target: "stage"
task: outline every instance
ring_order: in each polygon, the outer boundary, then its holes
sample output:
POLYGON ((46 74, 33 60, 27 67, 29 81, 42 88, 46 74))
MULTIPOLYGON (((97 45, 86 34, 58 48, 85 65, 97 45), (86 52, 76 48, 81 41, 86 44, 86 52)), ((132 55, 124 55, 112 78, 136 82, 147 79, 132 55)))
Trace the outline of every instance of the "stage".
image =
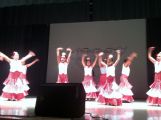
MULTIPOLYGON (((146 105, 148 104, 144 101, 136 101, 132 103, 123 103, 123 105, 121 106, 113 106, 105 105, 98 103, 94 101, 86 101, 86 104, 85 115, 80 118, 73 118, 76 120, 96 120, 94 119, 100 120, 104 119, 113 120, 160 120, 161 118, 161 106, 154 106, 146 105)), ((36 101, 36 97, 29 97, 19 101, 8 101, 1 98, 0 101, 0 115, 1 113, 0 119, 21 119, 30 120, 32 119, 37 120, 43 119, 51 120, 49 119, 62 120, 71 120, 68 118, 63 118, 45 117, 35 116, 34 110, 36 101)))

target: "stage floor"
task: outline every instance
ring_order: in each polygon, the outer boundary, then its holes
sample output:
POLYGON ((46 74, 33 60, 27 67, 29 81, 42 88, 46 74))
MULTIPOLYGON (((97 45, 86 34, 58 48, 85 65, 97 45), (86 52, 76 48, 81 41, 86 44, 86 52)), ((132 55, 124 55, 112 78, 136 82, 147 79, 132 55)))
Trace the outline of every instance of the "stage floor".
MULTIPOLYGON (((105 105, 98 103, 94 101, 86 101, 86 104, 85 115, 80 118, 71 119, 74 120, 118 120, 161 120, 161 106, 154 106, 146 105, 148 104, 144 101, 136 101, 132 103, 123 103, 123 105, 121 106, 113 106, 105 105)), ((26 98, 20 101, 7 101, 1 98, 0 101, 0 119, 15 119, 36 120, 42 120, 40 119, 47 120, 71 120, 69 119, 61 118, 57 118, 43 117, 35 116, 34 111, 36 100, 36 98, 34 97, 32 98, 26 98)))

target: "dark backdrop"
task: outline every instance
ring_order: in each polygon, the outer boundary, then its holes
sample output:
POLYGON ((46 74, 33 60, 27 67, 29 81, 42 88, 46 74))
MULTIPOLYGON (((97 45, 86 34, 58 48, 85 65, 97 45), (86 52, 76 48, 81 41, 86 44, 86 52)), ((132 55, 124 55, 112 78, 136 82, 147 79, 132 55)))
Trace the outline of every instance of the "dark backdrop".
POLYGON ((44 3, 44 0, 34 0, 30 0, 30 2, 25 0, 15 0, 18 2, 16 3, 15 4, 13 0, 12 1, 1 0, 0 3, 1 4, 0 11, 0 24, 4 25, 4 24, 8 25, 13 24, 17 25, 36 24, 42 24, 59 23, 66 22, 95 21, 116 20, 131 19, 148 18, 152 18, 161 17, 161 1, 159 0, 55 0, 56 1, 51 3, 48 1, 54 1, 54 0, 46 0, 44 3), (60 1, 62 2, 57 2, 60 1))

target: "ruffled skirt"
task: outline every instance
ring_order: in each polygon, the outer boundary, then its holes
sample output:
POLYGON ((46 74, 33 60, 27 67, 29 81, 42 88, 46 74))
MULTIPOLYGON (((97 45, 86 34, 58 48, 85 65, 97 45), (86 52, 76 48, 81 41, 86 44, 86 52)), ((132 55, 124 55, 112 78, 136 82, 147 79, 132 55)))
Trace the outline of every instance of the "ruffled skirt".
POLYGON ((59 73, 58 78, 56 83, 69 83, 67 74, 60 74, 59 73))
POLYGON ((122 95, 122 100, 129 102, 133 102, 134 101, 133 97, 133 93, 131 89, 132 89, 132 85, 128 82, 128 76, 122 74, 120 78, 119 91, 123 96, 122 95))
POLYGON ((109 76, 109 78, 108 76, 105 84, 103 88, 103 90, 102 88, 97 99, 97 101, 105 104, 113 105, 117 106, 122 105, 122 96, 120 92, 119 93, 119 88, 116 82, 115 81, 115 77, 111 76, 109 76))
POLYGON ((1 96, 4 98, 6 98, 12 100, 18 100, 22 99, 26 96, 28 95, 29 85, 28 87, 29 82, 26 79, 26 75, 20 72, 16 71, 17 72, 10 72, 7 78, 4 82, 3 84, 5 85, 5 86, 2 91, 3 91, 1 96))
POLYGON ((100 79, 98 86, 98 91, 100 91, 102 89, 106 82, 106 74, 101 74, 100 77, 99 81, 100 79))
POLYGON ((149 104, 156 105, 161 105, 161 72, 157 73, 155 73, 155 76, 154 81, 150 86, 150 90, 146 93, 148 96, 147 101, 149 104))
POLYGON ((97 88, 96 90, 95 84, 93 80, 93 77, 91 76, 85 76, 83 81, 82 82, 83 85, 86 93, 86 98, 96 98, 97 96, 96 92, 97 94, 97 88))

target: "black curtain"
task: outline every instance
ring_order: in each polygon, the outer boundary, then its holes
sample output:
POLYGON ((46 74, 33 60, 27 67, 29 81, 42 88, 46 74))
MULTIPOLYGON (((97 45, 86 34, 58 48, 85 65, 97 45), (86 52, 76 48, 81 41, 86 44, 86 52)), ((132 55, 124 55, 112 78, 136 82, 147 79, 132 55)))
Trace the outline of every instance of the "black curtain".
POLYGON ((77 22, 88 21, 88 15, 89 11, 88 6, 88 2, 84 1, 86 2, 76 2, 60 4, 48 4, 34 5, 26 6, 12 7, 0 8, 0 25, 21 25, 38 24, 48 24, 52 23, 71 22, 77 22))
POLYGON ((1 8, 15 6, 20 6, 25 5, 25 6, 29 5, 44 4, 60 3, 69 3, 74 2, 81 1, 83 0, 1 0, 0 2, 0 6, 1 8))
POLYGON ((91 0, 93 4, 93 18, 94 22, 96 20, 115 20, 132 19, 149 18, 157 17, 161 17, 161 1, 159 0, 91 0))
POLYGON ((35 4, 30 1, 27 5, 14 6, 8 7, 0 8, 0 25, 17 25, 38 24, 44 24, 57 23, 78 22, 94 21, 115 20, 131 19, 150 18, 154 18, 161 17, 161 0, 70 0, 70 2, 65 2, 65 0, 60 2, 52 2, 47 2, 40 0, 36 2, 40 3, 42 4, 35 4))
MULTIPOLYGON (((40 59, 40 61, 34 65, 29 68, 28 69, 27 74, 27 78, 30 84, 29 85, 31 89, 30 91, 30 95, 36 95, 37 93, 37 89, 40 84, 45 82, 46 76, 47 62, 48 52, 49 32, 49 25, 42 24, 40 25, 36 25, 16 26, 0 26, 0 51, 4 53, 8 56, 10 57, 13 51, 18 51, 21 57, 25 56, 28 52, 30 50, 34 51, 36 53, 36 57, 33 58, 28 60, 27 63, 28 63, 35 59, 36 58, 40 59)), ((0 69, 1 67, 0 78, 1 83, 0 85, 0 89, 1 91, 3 87, 3 83, 7 76, 9 71, 9 65, 7 62, 3 61, 1 62, 0 63, 0 69)))
MULTIPOLYGON (((161 51, 161 18, 156 18, 154 19, 147 19, 147 26, 146 24, 147 28, 147 49, 152 46, 156 47, 156 48, 153 53, 154 54, 152 54, 155 59, 157 53, 161 51)), ((147 70, 148 74, 148 81, 149 85, 153 82, 154 78, 154 65, 148 60, 147 64, 148 70, 147 68, 148 72, 147 70)))

